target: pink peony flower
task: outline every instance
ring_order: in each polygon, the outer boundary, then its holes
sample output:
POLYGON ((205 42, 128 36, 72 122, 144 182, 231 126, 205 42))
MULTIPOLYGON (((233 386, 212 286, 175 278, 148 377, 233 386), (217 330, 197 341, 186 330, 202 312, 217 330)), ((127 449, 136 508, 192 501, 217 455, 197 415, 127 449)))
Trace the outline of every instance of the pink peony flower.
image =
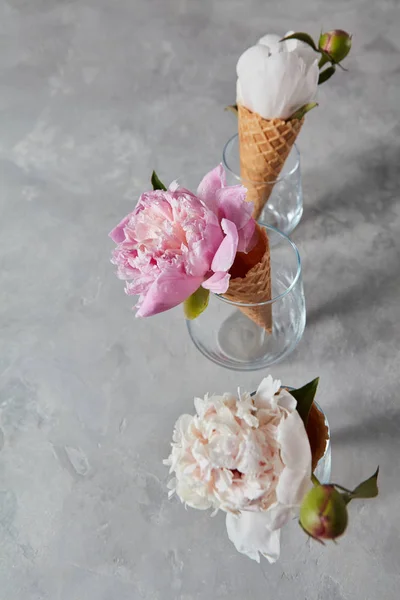
POLYGON ((172 183, 167 191, 156 190, 143 193, 134 211, 123 219, 109 235, 117 244, 112 260, 117 267, 117 276, 126 281, 126 294, 139 296, 137 316, 150 316, 172 308, 181 303, 201 286, 215 293, 227 292, 230 277, 229 272, 237 252, 248 252, 254 245, 255 220, 251 217, 253 206, 245 201, 246 190, 242 185, 227 186, 223 166, 219 165, 205 176, 200 184, 196 195, 186 189, 179 187, 176 182, 172 183))
POLYGON ((172 451, 165 463, 174 475, 169 484, 170 489, 187 505, 200 510, 211 509, 225 511, 227 533, 237 550, 258 561, 260 552, 271 562, 275 562, 279 556, 280 546, 280 529, 296 511, 311 485, 311 453, 309 440, 303 423, 296 409, 297 401, 269 375, 261 383, 254 397, 245 392, 238 397, 227 393, 222 396, 207 396, 195 399, 196 415, 182 415, 176 423, 173 436, 172 451))

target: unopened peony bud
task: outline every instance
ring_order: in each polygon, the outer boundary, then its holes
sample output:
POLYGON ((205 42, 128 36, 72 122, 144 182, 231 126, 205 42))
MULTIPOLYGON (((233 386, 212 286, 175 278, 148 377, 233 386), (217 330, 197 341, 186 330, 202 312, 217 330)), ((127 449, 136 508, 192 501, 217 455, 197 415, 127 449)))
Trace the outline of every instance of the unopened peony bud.
POLYGON ((300 512, 300 523, 303 529, 312 537, 319 540, 334 539, 343 534, 347 526, 348 518, 347 507, 342 495, 331 485, 315 485, 306 495, 301 505, 300 512))
POLYGON ((351 48, 351 35, 342 30, 334 30, 320 35, 319 42, 319 49, 325 52, 337 63, 341 62, 348 54, 351 48))

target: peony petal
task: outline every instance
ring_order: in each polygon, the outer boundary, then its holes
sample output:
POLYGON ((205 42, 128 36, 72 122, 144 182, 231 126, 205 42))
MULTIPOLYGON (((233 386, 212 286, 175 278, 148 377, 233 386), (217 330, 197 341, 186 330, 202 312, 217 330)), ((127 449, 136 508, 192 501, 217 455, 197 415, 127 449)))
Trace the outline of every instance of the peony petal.
POLYGON ((284 505, 277 502, 275 505, 268 509, 268 513, 270 518, 269 529, 272 531, 282 528, 294 515, 293 507, 284 505))
POLYGON ((258 39, 258 44, 262 45, 267 46, 271 54, 278 52, 283 51, 285 47, 285 43, 281 43, 280 41, 282 37, 275 34, 267 34, 258 39))
POLYGON ((242 103, 251 110, 258 113, 265 119, 280 118, 284 119, 289 117, 299 108, 314 99, 316 94, 318 81, 317 75, 318 67, 315 60, 309 65, 306 59, 299 55, 297 51, 282 51, 270 54, 267 46, 259 44, 245 51, 239 59, 237 66, 237 71, 240 82, 238 89, 240 89, 242 103))
MULTIPOLYGON (((263 79, 263 74, 266 62, 270 56, 268 47, 261 45, 257 45, 246 50, 239 59, 237 65, 237 74, 240 82, 237 86, 237 91, 240 90, 240 100, 238 97, 236 101, 241 103, 249 109, 264 116, 257 108, 260 103, 256 99, 261 95, 261 100, 264 104, 268 103, 270 96, 266 90, 263 79)), ((268 106, 267 110, 271 113, 271 108, 268 106)))
POLYGON ((221 189, 216 192, 219 212, 220 217, 228 219, 234 223, 238 230, 245 226, 251 218, 253 206, 245 201, 247 190, 243 185, 236 185, 234 186, 229 186, 221 189))
POLYGON ((197 189, 197 195, 204 203, 211 210, 217 215, 217 205, 216 192, 226 185, 226 178, 224 169, 222 163, 216 167, 204 176, 197 189))
POLYGON ((317 95, 318 87, 319 72, 318 61, 314 60, 309 68, 307 72, 306 78, 304 83, 305 89, 304 93, 306 94, 307 102, 303 102, 305 104, 311 101, 314 101, 317 95), (314 90, 314 93, 311 91, 314 90))
POLYGON ((189 277, 183 273, 177 273, 172 270, 167 270, 162 273, 151 286, 144 298, 140 300, 140 307, 136 314, 137 317, 148 317, 168 310, 178 305, 196 291, 201 284, 203 279, 202 277, 189 277))
POLYGON ((256 112, 262 111, 259 113, 265 118, 286 118, 292 114, 293 95, 298 83, 298 77, 299 59, 297 55, 285 52, 272 55, 265 63, 262 76, 258 82, 258 86, 254 91, 254 97, 253 102, 256 107, 256 112))
POLYGON ((231 267, 234 261, 236 255, 238 244, 238 232, 235 224, 227 219, 222 219, 221 223, 221 227, 225 234, 226 234, 218 249, 215 254, 210 268, 215 272, 222 271, 228 271, 231 267))
POLYGON ((127 215, 109 234, 109 236, 114 242, 118 244, 123 242, 125 240, 125 236, 124 229, 130 218, 130 215, 127 215))
POLYGON ((267 408, 272 407, 273 403, 274 396, 279 390, 281 386, 280 380, 273 380, 272 376, 269 375, 263 379, 257 389, 254 401, 256 408, 267 408))
POLYGON ((180 188, 180 184, 179 186, 178 180, 173 180, 169 186, 168 187, 168 191, 173 193, 179 190, 180 188))
POLYGON ((281 118, 288 118, 297 110, 306 104, 314 100, 316 95, 318 83, 319 70, 318 68, 317 59, 315 59, 313 64, 308 68, 303 58, 293 51, 280 55, 284 61, 284 66, 273 65, 275 69, 283 68, 284 72, 281 75, 279 86, 282 92, 281 96, 282 100, 278 109, 281 118))
POLYGON ((241 88, 241 84, 239 79, 237 79, 236 88, 236 100, 237 104, 239 104, 244 105, 245 103, 243 98, 243 94, 241 88))
MULTIPOLYGON (((267 47, 263 45, 257 45, 249 48, 239 57, 236 68, 237 75, 240 80, 245 79, 248 74, 260 69, 263 65, 264 61, 269 58, 269 51, 267 47)), ((243 88, 241 92, 244 92, 243 88)))
MULTIPOLYGON (((281 52, 270 55, 268 47, 261 45, 257 45, 247 50, 238 61, 237 69, 240 82, 240 87, 244 104, 248 109, 261 115, 262 117, 267 119, 280 117, 280 113, 287 100, 286 95, 286 90, 283 85, 286 81, 287 58, 288 54, 281 52)), ((296 55, 293 60, 297 60, 296 55)))
POLYGON ((184 194, 190 197, 195 198, 196 198, 195 194, 187 188, 183 187, 179 184, 179 180, 175 180, 169 185, 168 189, 168 193, 169 191, 173 196, 177 196, 179 198, 180 195, 184 194))
MULTIPOLYGON (((294 52, 303 59, 308 67, 316 60, 316 54, 314 50, 307 44, 299 40, 292 39, 281 43, 283 50, 289 52, 294 52)), ((283 37, 287 37, 295 33, 295 32, 291 30, 285 33, 283 37)))
POLYGON ((297 406, 297 402, 295 398, 285 389, 284 388, 280 390, 278 398, 278 405, 291 413, 291 412, 295 411, 297 406))
POLYGON ((264 45, 268 47, 271 55, 281 52, 294 52, 304 60, 309 67, 316 58, 316 52, 307 44, 301 41, 294 39, 287 40, 283 42, 279 41, 295 33, 293 30, 286 32, 284 36, 279 36, 275 34, 267 34, 258 40, 258 44, 264 45))
POLYGON ((304 496, 312 486, 311 479, 311 464, 309 469, 303 471, 296 469, 284 468, 279 479, 276 490, 276 494, 278 502, 286 506, 293 507, 300 505, 304 496))
MULTIPOLYGON (((254 247, 257 242, 258 237, 259 236, 255 235, 256 229, 256 222, 252 217, 248 222, 243 228, 238 231, 239 236, 238 245, 237 251, 247 253, 251 251, 254 247)), ((249 202, 245 204, 249 204, 251 206, 251 210, 253 210, 253 202, 249 202)))
POLYGON ((304 495, 311 486, 311 464, 312 458, 309 440, 303 422, 296 410, 294 411, 278 424, 277 435, 277 439, 281 449, 281 457, 285 467, 280 476, 276 490, 276 494, 278 502, 286 505, 293 506, 299 505, 304 495))
POLYGON ((280 552, 280 530, 271 531, 269 528, 269 518, 268 513, 244 511, 238 516, 227 512, 226 519, 226 525, 228 536, 235 546, 237 550, 260 563, 259 552, 265 556, 270 563, 274 563, 279 558, 280 552))
POLYGON ((239 236, 237 250, 241 252, 247 252, 252 248, 251 244, 257 242, 253 239, 255 228, 255 221, 252 217, 253 207, 253 203, 246 201, 247 189, 241 185, 223 187, 216 192, 218 207, 218 214, 220 218, 225 218, 234 223, 237 228, 239 236))
POLYGON ((310 477, 311 475, 311 452, 309 440, 305 429, 304 424, 297 411, 294 411, 282 420, 278 427, 277 436, 277 440, 281 447, 281 456, 284 463, 287 467, 303 472, 307 470, 310 477))
POLYGON ((185 503, 189 507, 200 510, 206 510, 212 507, 211 502, 206 498, 198 494, 193 490, 191 486, 186 486, 185 482, 179 481, 177 483, 176 492, 181 501, 185 503))
POLYGON ((209 278, 202 283, 202 287, 209 290, 214 293, 221 294, 225 293, 228 289, 229 285, 230 275, 225 272, 216 272, 209 278))

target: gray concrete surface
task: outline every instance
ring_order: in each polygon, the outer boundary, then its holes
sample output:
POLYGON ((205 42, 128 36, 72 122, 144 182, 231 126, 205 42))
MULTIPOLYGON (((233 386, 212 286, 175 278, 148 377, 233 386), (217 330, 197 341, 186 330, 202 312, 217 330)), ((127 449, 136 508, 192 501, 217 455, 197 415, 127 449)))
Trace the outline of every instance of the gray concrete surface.
POLYGON ((400 14, 398 0, 303 0, 0 0, 0 158, 1 162, 0 279, 0 600, 268 600, 396 600, 399 596, 400 521, 399 516, 400 363, 399 132, 400 14), (106 233, 131 208, 154 166, 166 182, 182 174, 194 181, 219 161, 223 144, 235 129, 234 117, 222 108, 234 100, 235 62, 242 50, 267 31, 306 30, 317 36, 321 28, 343 27, 355 35, 348 73, 340 73, 320 90, 320 107, 309 114, 299 141, 303 159, 306 212, 294 236, 303 256, 308 322, 304 338, 291 358, 270 371, 290 386, 321 376, 319 401, 326 410, 333 430, 333 478, 351 486, 381 465, 380 499, 352 505, 349 533, 337 546, 309 543, 295 523, 284 532, 281 562, 258 565, 237 553, 225 535, 223 518, 188 510, 167 499, 165 466, 173 424, 179 413, 192 410, 193 395, 257 385, 261 373, 238 374, 220 369, 199 355, 191 344, 179 309, 147 321, 137 321, 108 260, 112 245, 106 233))

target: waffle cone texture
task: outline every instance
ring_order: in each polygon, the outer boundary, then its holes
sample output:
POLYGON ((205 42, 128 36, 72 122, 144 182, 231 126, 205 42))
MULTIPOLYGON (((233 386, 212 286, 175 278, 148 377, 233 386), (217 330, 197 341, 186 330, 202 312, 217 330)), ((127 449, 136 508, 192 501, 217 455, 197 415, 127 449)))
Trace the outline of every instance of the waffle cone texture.
POLYGON ((248 189, 247 200, 254 203, 253 217, 258 220, 271 193, 274 185, 302 127, 304 119, 293 119, 286 121, 279 119, 266 120, 258 114, 239 104, 238 109, 238 122, 241 177, 244 186, 248 189))
POLYGON ((324 456, 327 442, 329 439, 329 431, 325 421, 325 417, 313 402, 309 415, 306 429, 310 444, 312 459, 312 471, 314 472, 320 459, 324 456))
POLYGON ((255 306, 243 306, 239 307, 241 312, 269 334, 272 332, 272 304, 256 305, 258 303, 262 303, 271 300, 271 275, 270 252, 269 242, 267 233, 265 229, 257 225, 258 241, 252 251, 247 254, 242 253, 238 253, 231 270, 231 278, 229 287, 224 296, 227 300, 245 304, 252 304, 255 306))

